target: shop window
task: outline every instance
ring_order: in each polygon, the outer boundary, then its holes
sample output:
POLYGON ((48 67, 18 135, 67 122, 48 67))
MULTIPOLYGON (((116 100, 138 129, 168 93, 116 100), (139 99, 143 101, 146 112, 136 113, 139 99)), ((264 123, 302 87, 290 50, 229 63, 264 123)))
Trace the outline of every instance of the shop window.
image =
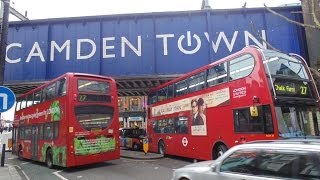
POLYGON ((130 110, 132 111, 136 111, 141 110, 141 105, 140 100, 141 102, 140 98, 134 97, 135 98, 130 98, 129 102, 130 100, 130 110))

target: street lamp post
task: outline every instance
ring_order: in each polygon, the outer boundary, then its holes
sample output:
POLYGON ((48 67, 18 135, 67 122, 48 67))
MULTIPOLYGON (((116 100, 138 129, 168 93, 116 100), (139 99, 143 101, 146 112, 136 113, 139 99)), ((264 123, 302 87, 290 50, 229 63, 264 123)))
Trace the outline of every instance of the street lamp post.
POLYGON ((0 14, 3 14, 1 23, 0 34, 1 32, 0 41, 1 41, 0 44, 0 85, 1 87, 4 83, 4 75, 5 67, 6 49, 7 45, 8 27, 9 11, 10 5, 10 0, 0 0, 3 2, 1 2, 3 6, 3 12, 0 14))

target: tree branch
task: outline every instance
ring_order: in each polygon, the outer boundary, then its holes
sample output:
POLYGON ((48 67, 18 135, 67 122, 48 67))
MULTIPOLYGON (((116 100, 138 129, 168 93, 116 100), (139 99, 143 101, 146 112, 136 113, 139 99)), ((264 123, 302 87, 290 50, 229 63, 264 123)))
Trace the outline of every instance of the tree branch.
MULTIPOLYGON (((320 30, 320 26, 315 25, 305 24, 292 20, 287 17, 276 12, 271 9, 264 4, 265 8, 270 12, 275 15, 280 17, 291 23, 296 24, 303 27, 307 27, 311 28, 318 29, 320 30)), ((314 13, 314 10, 313 11, 314 13)), ((314 15, 315 17, 315 14, 314 15)))
MULTIPOLYGON (((318 19, 317 18, 315 11, 316 11, 316 7, 314 3, 314 0, 312 0, 311 4, 312 2, 312 8, 311 6, 312 10, 312 14, 311 12, 314 21, 317 27, 320 29, 320 23, 318 19)), ((320 4, 319 5, 320 7, 320 4)))
POLYGON ((260 40, 261 40, 267 44, 267 47, 269 47, 274 50, 279 51, 281 50, 279 50, 274 47, 268 42, 264 39, 263 39, 256 29, 253 21, 250 21, 251 28, 253 32, 254 32, 256 36, 258 36, 260 40))

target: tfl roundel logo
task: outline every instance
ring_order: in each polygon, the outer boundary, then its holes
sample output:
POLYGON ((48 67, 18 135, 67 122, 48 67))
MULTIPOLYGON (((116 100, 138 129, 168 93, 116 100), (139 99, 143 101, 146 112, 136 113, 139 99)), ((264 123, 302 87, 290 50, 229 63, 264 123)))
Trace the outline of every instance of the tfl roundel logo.
POLYGON ((0 113, 5 112, 12 108, 16 100, 15 95, 9 88, 2 86, 0 86, 0 113))

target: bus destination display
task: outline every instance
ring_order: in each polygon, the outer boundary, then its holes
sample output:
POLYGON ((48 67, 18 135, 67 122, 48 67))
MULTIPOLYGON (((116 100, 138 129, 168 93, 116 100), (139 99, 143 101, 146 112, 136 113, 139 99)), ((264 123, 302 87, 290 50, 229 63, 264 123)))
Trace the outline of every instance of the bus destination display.
POLYGON ((305 84, 302 82, 288 81, 287 79, 286 81, 282 80, 280 81, 276 80, 274 83, 274 87, 276 92, 276 95, 280 96, 297 97, 310 98, 312 97, 311 94, 309 86, 307 83, 305 84))

